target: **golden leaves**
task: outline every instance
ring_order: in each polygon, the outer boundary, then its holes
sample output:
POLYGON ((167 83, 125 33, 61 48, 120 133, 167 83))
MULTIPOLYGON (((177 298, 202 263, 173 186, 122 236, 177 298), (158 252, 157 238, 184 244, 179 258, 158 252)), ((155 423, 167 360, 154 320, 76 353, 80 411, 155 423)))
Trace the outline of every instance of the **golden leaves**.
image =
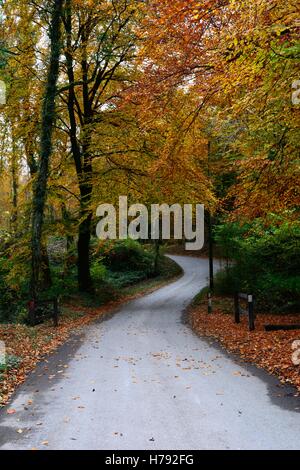
MULTIPOLYGON (((274 315, 270 314, 258 315, 256 321, 256 328, 255 332, 249 332, 246 317, 243 317, 240 324, 234 324, 233 314, 229 315, 224 313, 221 308, 216 308, 212 316, 207 314, 207 307, 204 303, 190 310, 189 314, 190 321, 194 330, 201 335, 216 339, 229 351, 239 354, 242 359, 255 364, 263 368, 270 373, 279 377, 281 381, 295 385, 300 392, 300 375, 299 366, 294 365, 292 361, 292 355, 293 351, 292 346, 294 341, 299 339, 299 331, 281 331, 267 332, 263 329, 265 324, 288 324, 299 323, 299 316, 274 315)), ((234 376, 238 377, 242 375, 241 371, 233 371, 234 376)))

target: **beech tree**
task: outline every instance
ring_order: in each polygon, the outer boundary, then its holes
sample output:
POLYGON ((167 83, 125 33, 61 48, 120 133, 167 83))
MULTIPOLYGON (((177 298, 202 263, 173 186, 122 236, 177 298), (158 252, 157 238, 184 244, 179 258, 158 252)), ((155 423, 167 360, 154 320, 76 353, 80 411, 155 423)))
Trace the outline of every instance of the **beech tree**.
POLYGON ((93 164, 94 156, 91 150, 91 138, 93 131, 93 126, 103 118, 103 111, 108 107, 114 107, 118 96, 118 88, 112 90, 110 83, 115 82, 121 84, 129 80, 130 74, 128 66, 135 53, 136 39, 133 29, 135 19, 137 2, 120 0, 114 2, 106 1, 102 2, 92 1, 88 3, 78 1, 66 0, 64 23, 66 35, 65 54, 68 85, 60 89, 60 94, 67 105, 69 121, 68 129, 75 166, 78 180, 80 205, 78 236, 78 275, 79 289, 83 291, 89 291, 93 289, 90 271, 90 256, 89 252, 91 233, 92 212, 91 207, 93 188, 93 164))
POLYGON ((295 2, 279 0, 246 0, 242 2, 231 0, 209 0, 204 2, 177 0, 171 3, 166 0, 153 0, 150 4, 149 13, 141 30, 144 40, 140 63, 144 64, 145 76, 138 90, 148 105, 155 106, 154 100, 160 95, 166 96, 179 87, 185 87, 191 93, 199 93, 199 105, 192 111, 205 123, 214 122, 213 137, 217 143, 223 141, 223 154, 218 172, 222 172, 225 164, 233 176, 228 196, 236 217, 265 217, 269 211, 293 218, 297 213, 297 208, 299 173, 297 167, 297 155, 299 151, 297 140, 297 122, 300 109, 291 102, 292 86, 299 74, 298 58, 299 52, 297 9, 295 2))

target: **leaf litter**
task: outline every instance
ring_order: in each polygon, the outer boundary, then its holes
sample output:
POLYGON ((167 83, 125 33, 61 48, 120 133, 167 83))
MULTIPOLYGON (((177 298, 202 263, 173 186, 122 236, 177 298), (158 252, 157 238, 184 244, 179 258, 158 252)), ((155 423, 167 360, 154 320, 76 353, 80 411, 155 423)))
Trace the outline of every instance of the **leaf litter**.
MULTIPOLYGON (((189 309, 189 320, 193 330, 201 336, 205 336, 209 339, 216 340, 229 351, 239 355, 245 361, 254 364, 279 378, 282 383, 294 385, 300 393, 300 366, 293 364, 292 357, 293 351, 292 346, 294 341, 300 340, 300 330, 278 331, 266 332, 264 326, 267 324, 290 324, 299 323, 299 315, 258 314, 256 320, 256 328, 254 332, 249 332, 247 318, 243 316, 239 325, 234 323, 234 315, 225 314, 221 308, 215 308, 213 314, 208 315, 206 302, 202 302, 201 304, 189 309)), ((233 376, 237 377, 244 376, 249 377, 251 376, 238 371, 233 372, 233 376)))

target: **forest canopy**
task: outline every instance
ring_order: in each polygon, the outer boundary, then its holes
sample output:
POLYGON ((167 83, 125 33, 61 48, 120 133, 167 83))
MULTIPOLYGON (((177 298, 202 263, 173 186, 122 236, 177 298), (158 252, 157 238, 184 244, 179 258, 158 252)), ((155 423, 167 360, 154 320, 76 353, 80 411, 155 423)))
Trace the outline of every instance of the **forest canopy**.
MULTIPOLYGON (((278 251, 285 249, 290 232, 295 239, 294 251, 299 242, 299 32, 300 28, 297 4, 295 0, 147 0, 50 0, 44 1, 2 0, 0 8, 0 79, 5 88, 5 101, 0 104, 0 286, 3 302, 7 304, 13 299, 25 301, 51 291, 60 275, 64 277, 58 288, 64 290, 70 274, 76 272, 79 291, 93 291, 101 259, 95 268, 92 254, 97 252, 96 227, 96 208, 103 203, 117 204, 120 195, 127 196, 130 203, 204 204, 217 227, 216 238, 224 248, 225 235, 235 226, 234 239, 265 238, 271 233, 282 241, 278 251), (65 243, 60 269, 52 263, 51 250, 55 243, 65 243)), ((297 288, 289 285, 288 292, 294 298, 297 288)), ((287 292, 280 277, 282 296, 287 292)), ((275 278, 267 284, 276 289, 275 278)), ((298 282, 293 268, 293 286, 298 282)))

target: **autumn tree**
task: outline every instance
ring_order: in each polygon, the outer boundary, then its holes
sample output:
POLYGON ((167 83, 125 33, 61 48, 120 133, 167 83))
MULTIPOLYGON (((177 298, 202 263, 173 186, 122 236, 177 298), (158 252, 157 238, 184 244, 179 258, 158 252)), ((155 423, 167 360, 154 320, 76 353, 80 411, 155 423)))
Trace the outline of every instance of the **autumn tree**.
POLYGON ((299 111, 291 102, 291 85, 298 75, 297 56, 299 58, 297 10, 294 1, 275 0, 271 2, 264 0, 238 2, 232 1, 206 1, 202 2, 179 0, 172 2, 153 0, 150 4, 151 8, 143 31, 145 42, 141 55, 141 64, 144 64, 145 76, 141 90, 147 90, 146 95, 150 103, 153 95, 167 94, 179 87, 184 87, 191 92, 199 94, 199 105, 193 112, 200 115, 206 127, 214 126, 211 136, 217 144, 217 152, 223 151, 223 158, 219 159, 220 167, 218 171, 222 172, 225 164, 228 170, 231 164, 232 188, 228 187, 228 197, 234 205, 236 216, 256 217, 263 216, 270 211, 293 214, 299 196, 296 189, 298 185, 296 156, 297 152, 297 118, 299 111))
POLYGON ((32 259, 31 286, 31 291, 34 299, 36 299, 38 294, 40 279, 40 272, 42 261, 41 244, 45 205, 47 194, 47 185, 49 170, 49 163, 52 151, 52 142, 53 128, 55 120, 55 100, 57 92, 57 84, 59 73, 59 60, 62 46, 61 39, 61 29, 63 6, 63 0, 54 0, 51 15, 49 35, 50 42, 49 65, 47 79, 43 99, 41 124, 40 149, 37 176, 34 189, 32 215, 32 237, 31 241, 32 259))
POLYGON ((114 2, 89 2, 87 6, 85 2, 66 0, 64 23, 66 37, 65 48, 65 68, 68 84, 60 89, 60 95, 67 106, 68 114, 68 129, 75 166, 78 180, 80 203, 78 238, 78 278, 80 291, 89 291, 93 288, 90 270, 89 252, 91 233, 92 212, 90 207, 93 190, 93 166, 94 156, 90 146, 93 126, 103 118, 103 111, 108 107, 115 107, 114 100, 118 99, 118 87, 111 88, 111 83, 118 83, 124 85, 130 78, 129 64, 135 54, 136 40, 133 28, 137 12, 137 2, 130 2, 122 0, 114 2))

